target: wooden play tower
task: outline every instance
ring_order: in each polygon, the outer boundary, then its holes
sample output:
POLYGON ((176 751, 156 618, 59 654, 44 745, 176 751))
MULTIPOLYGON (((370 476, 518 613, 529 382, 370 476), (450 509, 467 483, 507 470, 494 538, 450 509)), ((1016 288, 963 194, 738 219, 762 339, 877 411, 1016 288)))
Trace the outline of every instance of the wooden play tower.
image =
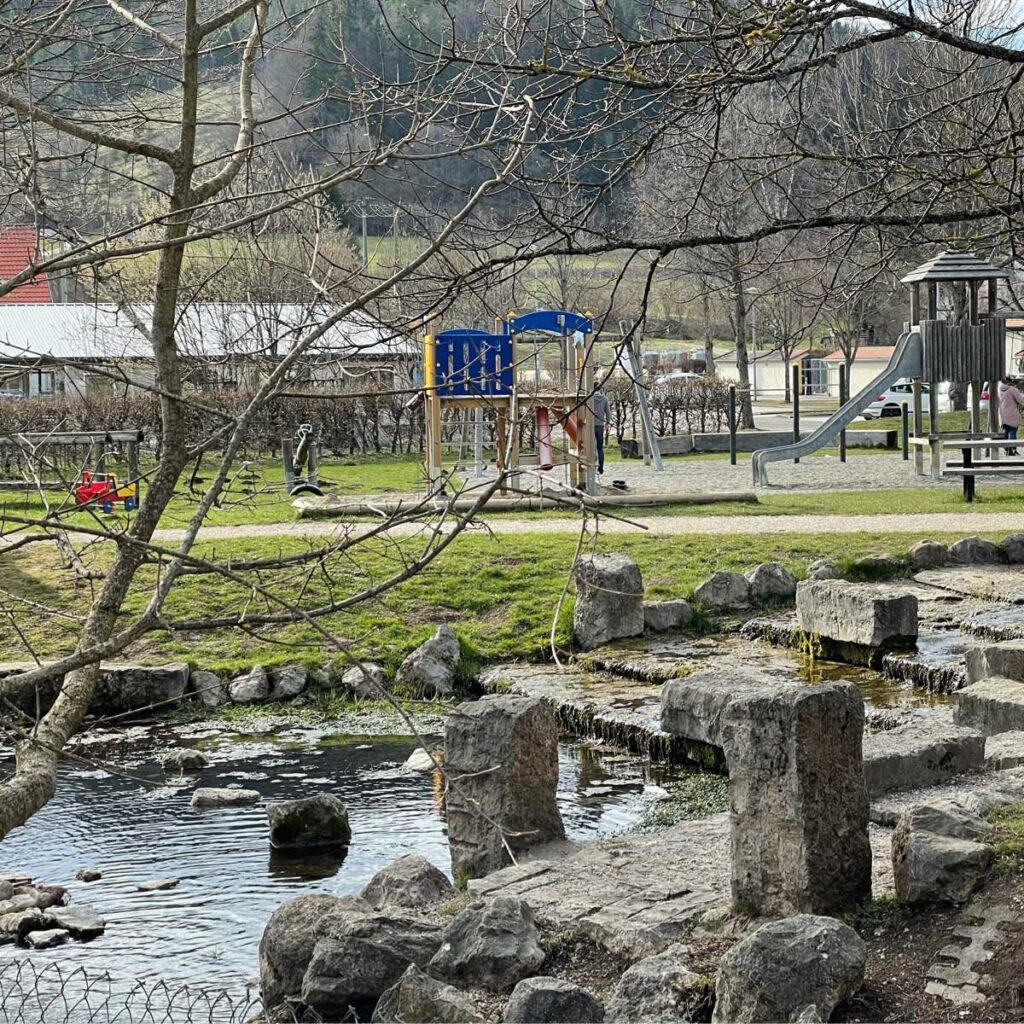
POLYGON ((509 472, 511 485, 517 486, 525 470, 547 471, 559 466, 567 466, 569 486, 593 495, 596 490, 596 449, 592 413, 587 401, 594 391, 594 328, 592 316, 561 310, 542 310, 497 320, 494 333, 466 327, 437 331, 437 323, 430 323, 424 337, 425 460, 428 487, 437 487, 445 471, 445 450, 466 445, 467 429, 481 430, 484 414, 493 419, 496 467, 509 472))

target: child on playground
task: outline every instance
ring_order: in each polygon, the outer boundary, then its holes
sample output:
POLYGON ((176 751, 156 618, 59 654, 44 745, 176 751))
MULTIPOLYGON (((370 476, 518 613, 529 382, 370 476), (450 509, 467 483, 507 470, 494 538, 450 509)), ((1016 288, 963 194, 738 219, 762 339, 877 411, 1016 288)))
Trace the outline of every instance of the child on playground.
MULTIPOLYGON (((998 397, 1000 421, 1003 426, 1003 438, 1007 440, 1017 440, 1020 421, 1020 410, 1024 402, 1024 396, 1009 377, 1004 377, 998 386, 998 397)), ((1015 448, 1007 448, 1007 455, 1017 455, 1019 451, 1015 448)))

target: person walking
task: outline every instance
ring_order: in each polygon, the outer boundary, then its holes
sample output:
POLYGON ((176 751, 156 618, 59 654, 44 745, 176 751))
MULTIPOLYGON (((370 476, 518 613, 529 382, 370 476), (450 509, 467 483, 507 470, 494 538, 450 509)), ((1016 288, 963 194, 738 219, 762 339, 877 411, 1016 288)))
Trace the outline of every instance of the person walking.
MULTIPOLYGON (((1024 396, 1010 378, 1006 377, 998 384, 998 404, 1000 421, 1003 426, 1002 437, 1007 440, 1017 440, 1020 421, 1020 410, 1024 402, 1024 396)), ((1017 456, 1018 448, 1007 448, 1007 454, 1017 456)))
POLYGON ((604 449, 610 426, 610 404, 599 383, 593 395, 591 406, 593 416, 597 459, 597 469, 598 475, 603 475, 604 469, 604 449))

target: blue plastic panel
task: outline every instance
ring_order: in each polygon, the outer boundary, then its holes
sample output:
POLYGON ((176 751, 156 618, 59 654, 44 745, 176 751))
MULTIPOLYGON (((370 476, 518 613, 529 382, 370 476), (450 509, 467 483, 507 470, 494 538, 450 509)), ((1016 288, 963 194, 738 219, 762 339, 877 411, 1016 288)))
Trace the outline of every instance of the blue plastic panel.
POLYGON ((593 330, 593 321, 588 317, 565 310, 541 310, 515 316, 508 323, 509 332, 515 334, 531 331, 538 331, 556 334, 571 334, 578 330, 590 334, 593 330))
POLYGON ((511 336, 490 334, 476 329, 449 329, 435 336, 435 359, 437 392, 442 397, 478 397, 511 395, 513 387, 512 343, 511 336))

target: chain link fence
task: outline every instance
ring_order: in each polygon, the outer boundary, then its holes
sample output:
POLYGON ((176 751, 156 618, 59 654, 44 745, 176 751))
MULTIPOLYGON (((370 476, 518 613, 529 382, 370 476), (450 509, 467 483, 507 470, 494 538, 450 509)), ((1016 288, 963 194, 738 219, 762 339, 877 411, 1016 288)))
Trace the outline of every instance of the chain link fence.
POLYGON ((128 981, 114 978, 108 973, 90 973, 82 968, 68 968, 55 963, 35 963, 26 959, 0 961, 0 1024, 265 1024, 270 1021, 257 992, 231 993, 224 990, 205 990, 197 987, 168 985, 162 982, 128 981))

